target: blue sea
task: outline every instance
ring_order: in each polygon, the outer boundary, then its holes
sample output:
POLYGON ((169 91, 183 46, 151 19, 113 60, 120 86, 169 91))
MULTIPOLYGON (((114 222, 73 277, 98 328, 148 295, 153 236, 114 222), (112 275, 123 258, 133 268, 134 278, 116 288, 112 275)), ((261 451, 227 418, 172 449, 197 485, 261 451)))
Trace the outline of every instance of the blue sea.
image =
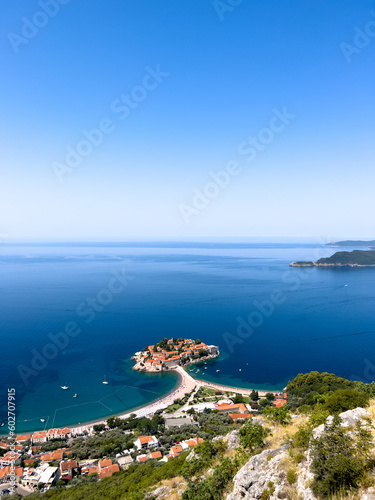
POLYGON ((281 390, 297 373, 315 370, 332 372, 345 377, 369 382, 375 378, 375 330, 373 309, 375 302, 375 269, 307 269, 289 268, 289 263, 296 260, 311 260, 332 255, 337 249, 322 246, 316 242, 289 243, 251 242, 189 242, 4 245, 0 247, 1 302, 0 313, 1 362, 0 367, 0 422, 6 422, 7 388, 16 388, 17 433, 90 421, 130 410, 158 399, 175 388, 179 378, 175 373, 149 374, 134 372, 130 358, 135 352, 165 337, 188 337, 219 346, 221 353, 218 359, 204 365, 191 365, 189 372, 197 378, 238 387, 281 390), (103 385, 104 377, 110 384, 103 385), (66 384, 70 390, 61 390, 66 384))

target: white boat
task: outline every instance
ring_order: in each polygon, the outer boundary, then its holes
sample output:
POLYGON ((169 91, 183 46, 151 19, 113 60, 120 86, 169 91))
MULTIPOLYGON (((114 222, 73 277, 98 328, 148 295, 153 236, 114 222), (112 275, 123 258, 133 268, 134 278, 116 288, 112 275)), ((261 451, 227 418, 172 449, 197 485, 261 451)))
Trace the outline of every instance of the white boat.
POLYGON ((79 394, 74 394, 73 398, 76 398, 78 395, 79 394))
POLYGON ((46 422, 44 421, 46 420, 41 418, 40 421, 42 422, 46 422))
POLYGON ((242 369, 239 369, 239 371, 242 371, 242 369))
POLYGON ((69 389, 69 387, 65 385, 60 387, 62 388, 60 389, 67 390, 69 389))
POLYGON ((104 377, 104 381, 102 382, 104 385, 108 385, 109 383, 110 382, 106 381, 106 374, 104 377))
POLYGON ((217 371, 216 369, 216 372, 220 372, 219 368, 217 371))

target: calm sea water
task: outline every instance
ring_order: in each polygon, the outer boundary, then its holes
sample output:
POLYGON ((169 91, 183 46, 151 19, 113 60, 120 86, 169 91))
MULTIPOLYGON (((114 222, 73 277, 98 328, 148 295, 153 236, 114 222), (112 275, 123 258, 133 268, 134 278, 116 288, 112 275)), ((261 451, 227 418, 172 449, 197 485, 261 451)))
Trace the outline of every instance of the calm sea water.
POLYGON ((190 370, 193 376, 223 384, 260 389, 282 389, 290 378, 301 372, 316 370, 333 372, 342 376, 370 381, 375 378, 375 333, 373 308, 375 303, 375 269, 292 269, 287 266, 294 260, 309 260, 333 254, 335 249, 323 248, 316 244, 204 243, 131 243, 107 245, 23 246, 0 246, 1 301, 0 316, 1 358, 0 371, 0 421, 6 422, 6 400, 8 387, 16 387, 17 432, 89 421, 125 411, 158 399, 176 386, 178 379, 174 373, 148 375, 132 371, 130 358, 134 352, 164 337, 182 337, 197 338, 219 346, 222 354, 218 360, 202 366, 192 366, 190 370), (31 364, 36 353, 40 354, 51 341, 49 337, 63 331, 70 322, 76 323, 81 333, 68 339, 67 345, 48 352, 53 356, 40 371, 31 364), (128 279, 126 286, 112 279, 125 272, 128 279), (246 322, 249 317, 253 324, 238 330, 239 321, 246 322), (270 298, 276 293, 280 303, 269 306, 270 298), (61 389, 61 385, 69 385, 67 392, 61 389), (108 294, 108 287, 117 293, 108 294), (109 384, 101 384, 105 377, 109 384))

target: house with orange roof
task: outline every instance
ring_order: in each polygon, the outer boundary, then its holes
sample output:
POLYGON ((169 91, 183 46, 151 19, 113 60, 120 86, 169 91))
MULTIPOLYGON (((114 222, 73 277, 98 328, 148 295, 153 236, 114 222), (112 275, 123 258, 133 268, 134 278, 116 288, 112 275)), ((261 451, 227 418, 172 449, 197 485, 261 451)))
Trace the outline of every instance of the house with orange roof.
POLYGON ((273 402, 273 405, 278 408, 283 406, 287 404, 287 392, 276 395, 276 396, 273 402))
POLYGON ((30 448, 32 452, 36 452, 41 449, 41 446, 31 446, 31 448, 30 448))
POLYGON ((101 469, 108 466, 112 465, 112 460, 105 457, 99 461, 99 466, 101 469))
POLYGON ((98 466, 94 466, 88 467, 90 466, 85 466, 81 468, 81 475, 83 475, 98 474, 100 473, 100 467, 98 466))
POLYGON ((175 445, 170 448, 170 455, 173 457, 175 457, 179 455, 183 450, 183 449, 181 445, 175 445))
POLYGON ((17 478, 21 478, 23 475, 23 470, 20 466, 15 468, 8 466, 5 467, 1 469, 0 470, 0 481, 6 480, 8 479, 15 474, 17 478))
POLYGON ((234 404, 230 404, 224 403, 219 405, 215 404, 216 409, 220 412, 225 413, 229 413, 229 412, 233 413, 235 412, 246 413, 249 411, 244 403, 234 404))
POLYGON ((162 458, 162 455, 160 451, 158 451, 150 453, 149 458, 152 459, 158 459, 162 458))
POLYGON ((46 431, 39 431, 41 432, 36 432, 33 434, 31 438, 33 443, 38 442, 43 443, 47 441, 48 440, 46 431))
POLYGON ((19 443, 28 441, 31 437, 31 434, 28 434, 24 435, 18 435, 15 440, 15 441, 19 443))
POLYGON ((137 456, 136 459, 137 462, 146 462, 148 459, 148 455, 144 454, 137 456))
POLYGON ((287 404, 287 401, 284 399, 279 399, 274 401, 274 406, 278 408, 283 406, 287 404))
POLYGON ((24 460, 24 464, 30 466, 34 464, 36 460, 36 457, 34 456, 30 456, 30 458, 24 460))
POLYGON ((60 462, 60 479, 66 480, 70 480, 73 478, 74 472, 78 469, 78 465, 77 461, 73 460, 65 460, 60 462))
POLYGON ((49 462, 55 460, 62 460, 65 449, 58 449, 60 450, 55 450, 44 454, 43 456, 42 454, 41 460, 45 462, 49 462))
POLYGON ((186 449, 197 446, 198 444, 203 443, 204 440, 203 439, 198 437, 198 438, 191 439, 181 442, 181 445, 182 449, 186 449))
POLYGON ((157 438, 154 436, 139 436, 135 442, 134 443, 134 444, 139 450, 143 448, 150 448, 156 446, 159 444, 157 438))
POLYGON ((1 442, 0 443, 0 449, 4 449, 3 450, 7 449, 10 445, 9 443, 1 442))
POLYGON ((13 449, 21 453, 22 451, 26 449, 25 446, 26 445, 22 445, 23 444, 19 445, 15 445, 14 444, 13 449))
POLYGON ((99 474, 99 479, 102 479, 106 477, 111 477, 115 472, 119 472, 120 470, 119 465, 117 464, 113 464, 109 466, 102 469, 101 470, 99 474))
POLYGON ((235 421, 243 419, 248 419, 253 417, 253 414, 249 413, 229 413, 229 417, 233 420, 235 421))
POLYGON ((12 454, 11 452, 7 452, 4 456, 5 457, 0 458, 0 466, 3 467, 15 465, 19 464, 21 461, 21 454, 16 453, 12 454))

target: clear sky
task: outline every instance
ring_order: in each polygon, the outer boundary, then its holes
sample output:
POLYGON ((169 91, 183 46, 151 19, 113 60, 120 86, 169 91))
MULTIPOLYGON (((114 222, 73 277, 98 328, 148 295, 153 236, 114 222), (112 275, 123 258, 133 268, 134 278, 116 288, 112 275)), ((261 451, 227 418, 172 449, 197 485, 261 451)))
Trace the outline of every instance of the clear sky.
POLYGON ((227 236, 349 237, 374 238, 375 134, 375 1, 371 0, 87 0, 4 0, 0 3, 1 111, 1 172, 0 233, 8 234, 10 239, 105 240, 227 236), (226 174, 213 175, 227 168, 226 174))

